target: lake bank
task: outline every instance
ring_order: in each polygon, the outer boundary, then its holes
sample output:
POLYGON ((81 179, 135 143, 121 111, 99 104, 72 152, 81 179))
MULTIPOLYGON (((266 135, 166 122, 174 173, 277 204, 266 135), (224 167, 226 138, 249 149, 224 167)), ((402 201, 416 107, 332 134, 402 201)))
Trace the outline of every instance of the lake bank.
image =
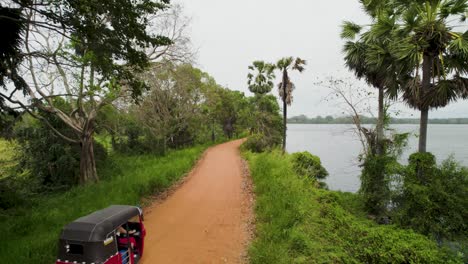
MULTIPOLYGON (((290 153, 302 151, 308 151, 321 158, 323 166, 329 171, 330 175, 326 181, 330 189, 351 192, 355 192, 359 189, 360 183, 359 177, 360 173, 359 163, 357 158, 362 148, 357 136, 354 131, 354 126, 346 124, 289 124, 287 134, 287 151, 290 153)), ((468 125, 439 125, 431 124, 428 129, 428 150, 432 152, 437 158, 439 162, 447 158, 451 155, 464 166, 468 166, 468 143, 465 139, 468 134, 468 125)), ((418 139, 415 135, 418 133, 419 125, 390 125, 399 133, 411 133, 409 140, 401 159, 404 164, 410 154, 416 152, 418 139)))

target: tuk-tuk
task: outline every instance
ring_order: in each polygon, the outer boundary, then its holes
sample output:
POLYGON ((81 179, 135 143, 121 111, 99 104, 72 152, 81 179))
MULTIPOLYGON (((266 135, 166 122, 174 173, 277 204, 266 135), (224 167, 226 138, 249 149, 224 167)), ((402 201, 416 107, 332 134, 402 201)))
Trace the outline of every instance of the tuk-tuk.
POLYGON ((59 240, 58 255, 56 264, 74 263, 87 264, 136 264, 142 258, 144 247, 144 240, 146 233, 143 223, 143 218, 142 211, 139 207, 123 205, 113 205, 109 207, 95 212, 89 215, 79 218, 65 226, 62 231, 59 240))

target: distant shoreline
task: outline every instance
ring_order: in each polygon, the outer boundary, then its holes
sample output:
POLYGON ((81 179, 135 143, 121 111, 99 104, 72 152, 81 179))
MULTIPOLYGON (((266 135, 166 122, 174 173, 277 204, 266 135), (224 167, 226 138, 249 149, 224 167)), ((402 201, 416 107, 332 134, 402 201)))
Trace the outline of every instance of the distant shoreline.
MULTIPOLYGON (((310 118, 306 116, 302 115, 288 118, 287 124, 353 124, 353 121, 351 117, 336 117, 328 116, 324 117, 318 116, 314 118, 310 118)), ((468 118, 443 118, 439 119, 430 119, 428 124, 445 124, 449 125, 462 124, 468 124, 468 118)), ((391 124, 419 124, 419 118, 391 118, 389 122, 391 124)), ((361 116, 361 124, 376 124, 376 118, 361 116)))

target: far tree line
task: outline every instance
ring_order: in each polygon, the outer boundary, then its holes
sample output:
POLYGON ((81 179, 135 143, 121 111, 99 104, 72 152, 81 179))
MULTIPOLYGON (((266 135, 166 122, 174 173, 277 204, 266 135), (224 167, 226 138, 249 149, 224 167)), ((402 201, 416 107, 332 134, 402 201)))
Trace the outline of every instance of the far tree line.
MULTIPOLYGON (((354 120, 352 116, 344 116, 334 117, 330 115, 324 116, 308 117, 304 115, 289 117, 286 123, 291 124, 354 124, 354 120)), ((429 124, 468 124, 468 118, 436 118, 427 120, 429 124)), ((391 124, 419 124, 420 118, 398 118, 390 117, 388 123, 391 124)), ((376 117, 362 116, 361 114, 360 118, 361 124, 376 124, 378 120, 376 117)))

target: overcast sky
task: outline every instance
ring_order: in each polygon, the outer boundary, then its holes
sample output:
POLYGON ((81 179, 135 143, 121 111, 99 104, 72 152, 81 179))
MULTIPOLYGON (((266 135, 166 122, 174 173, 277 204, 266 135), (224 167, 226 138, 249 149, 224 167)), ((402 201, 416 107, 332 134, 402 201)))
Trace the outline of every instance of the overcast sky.
MULTIPOLYGON (((331 91, 316 84, 318 80, 322 80, 329 76, 339 77, 352 76, 344 66, 343 57, 341 50, 344 42, 339 37, 341 21, 349 20, 359 23, 367 23, 368 19, 361 9, 358 0, 329 0, 325 1, 295 0, 284 1, 276 0, 178 0, 184 7, 186 15, 192 19, 190 33, 194 47, 198 49, 197 66, 214 77, 221 85, 250 94, 246 85, 247 67, 255 60, 262 60, 273 62, 284 56, 300 57, 307 60, 308 64, 303 74, 293 74, 291 78, 296 85, 293 104, 289 109, 289 116, 304 114, 311 116, 341 115, 341 111, 332 103, 323 100, 331 91)), ((430 118, 468 117, 468 101, 463 101, 449 105, 443 109, 431 112, 430 118)), ((403 117, 418 117, 417 113, 400 104, 395 107, 403 117)), ((276 87, 272 94, 277 94, 276 87)))

